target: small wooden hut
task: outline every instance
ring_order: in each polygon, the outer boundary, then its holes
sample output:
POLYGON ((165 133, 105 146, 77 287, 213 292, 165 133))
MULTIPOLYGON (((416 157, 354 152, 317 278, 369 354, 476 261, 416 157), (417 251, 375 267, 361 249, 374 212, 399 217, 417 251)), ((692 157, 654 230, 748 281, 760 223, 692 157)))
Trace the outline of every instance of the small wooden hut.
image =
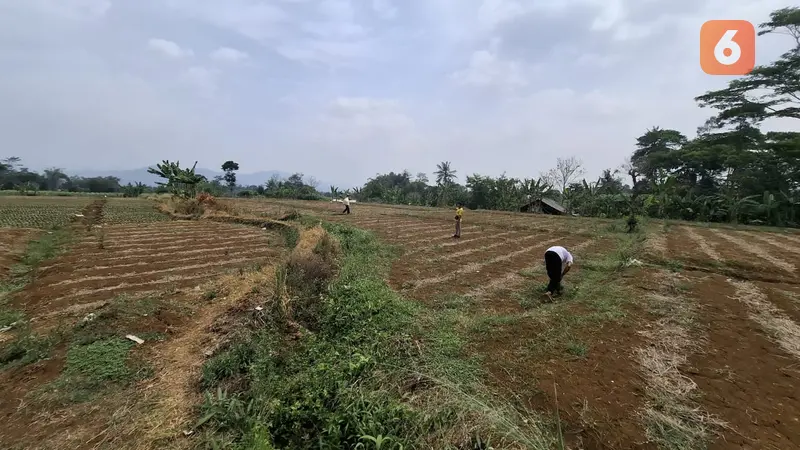
POLYGON ((563 215, 567 213, 565 208, 554 200, 547 198, 543 198, 541 199, 536 199, 520 207, 520 212, 541 213, 555 215, 563 215))

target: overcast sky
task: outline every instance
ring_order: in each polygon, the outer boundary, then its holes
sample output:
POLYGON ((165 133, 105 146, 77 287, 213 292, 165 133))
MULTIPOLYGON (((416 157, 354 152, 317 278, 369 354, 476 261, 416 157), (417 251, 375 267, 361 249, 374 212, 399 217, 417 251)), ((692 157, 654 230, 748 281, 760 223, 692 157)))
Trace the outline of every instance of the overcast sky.
MULTIPOLYGON (((20 155, 29 167, 131 169, 171 158, 215 169, 228 158, 240 162, 242 173, 264 170, 300 171, 327 180, 356 185, 375 173, 404 170, 432 173, 437 162, 449 159, 462 180, 470 173, 532 177, 553 166, 558 156, 581 157, 590 176, 621 164, 634 148, 635 138, 652 126, 675 128, 692 137, 710 112, 697 107, 692 97, 725 85, 730 78, 705 75, 699 67, 698 38, 701 24, 708 19, 745 19, 760 24, 772 10, 794 3, 782 0, 207 0, 0 0, 0 156, 20 155)), ((768 62, 791 46, 789 37, 768 35, 758 39, 758 63, 768 62)))

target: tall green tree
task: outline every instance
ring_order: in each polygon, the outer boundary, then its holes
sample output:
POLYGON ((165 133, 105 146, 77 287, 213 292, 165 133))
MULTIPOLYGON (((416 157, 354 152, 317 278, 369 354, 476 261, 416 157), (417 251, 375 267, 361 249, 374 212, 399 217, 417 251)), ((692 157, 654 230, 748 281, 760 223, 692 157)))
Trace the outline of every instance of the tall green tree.
POLYGON ((704 125, 708 129, 740 128, 745 125, 756 125, 769 118, 787 118, 800 119, 800 7, 778 9, 770 14, 770 20, 759 25, 759 36, 770 34, 785 34, 791 37, 791 48, 777 60, 769 64, 755 67, 752 72, 741 78, 731 81, 726 88, 708 92, 696 98, 701 107, 710 107, 718 112, 704 125))
POLYGON ((441 205, 447 204, 452 193, 452 188, 457 177, 457 171, 452 168, 450 161, 444 161, 437 164, 437 169, 434 173, 436 177, 436 181, 440 196, 439 201, 441 205))
POLYGON ((223 178, 231 193, 235 190, 237 180, 236 173, 239 169, 239 164, 231 160, 230 160, 223 163, 221 167, 224 173, 223 178))

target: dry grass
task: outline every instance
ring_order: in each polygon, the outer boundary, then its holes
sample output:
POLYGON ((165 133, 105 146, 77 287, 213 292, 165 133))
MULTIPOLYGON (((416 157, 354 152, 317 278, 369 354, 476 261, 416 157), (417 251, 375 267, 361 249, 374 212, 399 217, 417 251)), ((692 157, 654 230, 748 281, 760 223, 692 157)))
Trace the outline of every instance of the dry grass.
POLYGON ((711 232, 720 237, 734 244, 743 250, 753 255, 763 259, 780 268, 788 272, 793 273, 795 270, 795 266, 790 263, 772 255, 769 251, 735 236, 727 234, 717 229, 711 229, 711 232))
POLYGON ((720 255, 708 241, 700 235, 691 227, 682 227, 682 229, 686 235, 692 242, 695 245, 705 254, 710 258, 718 262, 723 261, 720 255))
MULTIPOLYGON (((446 274, 424 279, 418 280, 412 288, 416 290, 426 286, 442 283, 456 278, 461 275, 476 272, 486 266, 511 259, 520 255, 527 253, 533 253, 534 247, 525 247, 525 248, 504 254, 484 261, 467 264, 461 268, 446 274)), ((561 240, 560 237, 543 241, 537 243, 537 247, 550 245, 561 240)))
POLYGON ((684 282, 678 275, 664 272, 659 274, 660 293, 650 295, 648 299, 649 305, 660 318, 646 329, 639 332, 648 342, 648 346, 637 348, 634 352, 645 381, 645 389, 648 399, 642 413, 648 439, 664 448, 679 449, 691 449, 704 448, 711 435, 726 424, 701 409, 695 401, 697 386, 693 380, 682 373, 680 368, 686 365, 688 355, 700 351, 704 342, 695 332, 694 322, 697 314, 697 305, 683 296, 677 286, 684 282))
POLYGON ((275 266, 268 266, 254 272, 248 272, 241 275, 226 275, 213 283, 213 289, 219 293, 214 302, 200 309, 193 322, 179 337, 164 344, 156 353, 154 360, 160 363, 156 377, 146 389, 157 393, 159 400, 154 409, 148 411, 142 419, 142 441, 151 443, 179 435, 193 416, 193 408, 203 400, 192 384, 198 379, 205 356, 205 350, 216 345, 215 340, 220 339, 219 332, 210 330, 213 324, 232 309, 238 307, 257 287, 261 293, 274 289, 275 266))
POLYGON ((750 312, 750 318, 760 325, 782 349, 796 358, 800 359, 800 326, 781 310, 770 302, 765 294, 754 284, 747 281, 739 281, 729 280, 736 290, 736 299, 745 304, 750 312))
POLYGON ((648 234, 645 243, 645 247, 648 252, 659 258, 663 258, 668 252, 667 247, 667 243, 666 234, 663 229, 659 229, 658 231, 648 234))

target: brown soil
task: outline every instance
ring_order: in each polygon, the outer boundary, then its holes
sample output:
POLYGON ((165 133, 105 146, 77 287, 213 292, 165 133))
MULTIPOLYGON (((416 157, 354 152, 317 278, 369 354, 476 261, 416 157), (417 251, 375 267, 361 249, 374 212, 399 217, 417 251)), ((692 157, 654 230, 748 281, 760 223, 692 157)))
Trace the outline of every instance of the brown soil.
POLYGON ((25 253, 28 242, 32 240, 41 233, 41 230, 28 229, 24 228, 0 228, 0 279, 4 278, 12 266, 20 262, 20 258, 25 253))
MULTIPOLYGON (((69 328, 89 312, 101 315, 111 299, 120 294, 144 293, 166 299, 170 305, 182 305, 180 311, 162 308, 154 314, 125 319, 114 316, 110 332, 141 335, 152 332, 166 333, 168 337, 164 342, 149 341, 133 350, 137 355, 155 363, 157 376, 132 390, 107 396, 90 403, 61 408, 35 403, 26 395, 57 377, 62 368, 65 348, 61 348, 51 358, 29 366, 0 372, 0 381, 8 394, 0 400, 0 441, 10 446, 62 449, 117 446, 124 448, 163 448, 161 438, 182 437, 181 427, 192 415, 199 399, 193 386, 203 361, 203 347, 213 341, 216 331, 209 331, 209 326, 234 303, 252 291, 253 283, 270 283, 275 275, 266 267, 256 279, 246 278, 255 272, 228 275, 222 284, 212 284, 222 270, 262 263, 267 267, 281 257, 282 238, 275 233, 243 228, 239 226, 207 223, 209 236, 225 236, 228 240, 194 238, 182 248, 204 250, 184 258, 180 248, 164 253, 165 245, 188 234, 203 235, 202 225, 187 227, 178 221, 146 228, 157 229, 164 233, 155 239, 149 234, 142 253, 132 253, 122 246, 130 241, 113 226, 106 227, 116 233, 122 249, 109 248, 97 249, 74 248, 54 260, 44 263, 50 268, 38 272, 33 282, 12 298, 13 304, 26 311, 35 332, 44 332, 63 322, 69 328), (202 296, 211 288, 219 291, 220 299, 211 303, 202 296), (201 290, 181 291, 181 287, 201 287, 201 290), (216 250, 206 251, 206 246, 216 246, 216 250), (220 248, 220 242, 227 244, 227 248, 220 248)), ((88 213, 90 224, 102 214, 95 208, 88 213)))
POLYGON ((746 448, 777 449, 800 448, 800 373, 797 369, 797 362, 766 338, 759 326, 749 318, 747 309, 733 297, 732 289, 723 276, 713 276, 701 283, 697 283, 694 295, 704 306, 706 316, 714 318, 708 322, 709 340, 706 353, 694 356, 687 371, 697 384, 702 395, 700 402, 710 412, 728 423, 731 428, 723 431, 723 438, 712 444, 711 449, 746 448))

